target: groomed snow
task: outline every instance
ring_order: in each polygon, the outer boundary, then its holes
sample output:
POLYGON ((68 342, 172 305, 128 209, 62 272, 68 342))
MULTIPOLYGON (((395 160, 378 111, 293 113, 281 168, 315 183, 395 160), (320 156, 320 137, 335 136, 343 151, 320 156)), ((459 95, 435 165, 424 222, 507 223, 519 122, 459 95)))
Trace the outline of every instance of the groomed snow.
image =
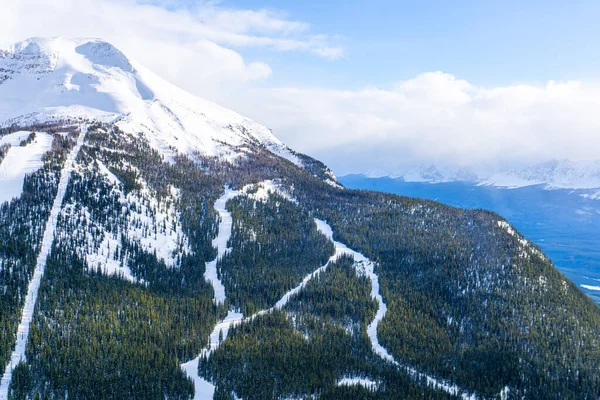
POLYGON ((17 340, 9 362, 6 367, 5 371, 0 384, 0 400, 4 400, 8 398, 8 391, 12 375, 12 370, 21 360, 25 361, 25 351, 31 323, 39 289, 44 272, 47 258, 50 252, 56 229, 58 217, 61 209, 66 190, 77 155, 83 144, 86 131, 86 128, 82 128, 82 133, 80 134, 76 145, 69 155, 62 170, 57 193, 53 203, 49 218, 46 224, 42 240, 41 249, 37 259, 35 270, 31 280, 29 284, 20 322, 17 331, 17 340))
POLYGON ((206 263, 206 269, 203 277, 212 284, 214 291, 214 301, 218 304, 222 304, 226 298, 225 289, 218 276, 216 268, 218 260, 224 256, 228 252, 227 243, 231 235, 233 223, 232 216, 225 208, 227 201, 237 196, 241 192, 226 188, 224 194, 214 203, 214 209, 218 212, 220 219, 217 237, 212 242, 213 247, 217 247, 217 257, 213 260, 206 263))
POLYGON ((337 241, 333 240, 333 232, 331 226, 322 220, 314 219, 318 229, 335 244, 335 252, 330 261, 334 261, 342 255, 348 255, 354 258, 355 267, 360 274, 363 274, 369 278, 371 282, 371 297, 377 301, 378 307, 375 318, 367 327, 367 333, 372 345, 374 352, 384 359, 391 362, 396 363, 394 359, 383 346, 379 343, 377 335, 377 329, 379 324, 384 317, 387 311, 387 307, 380 293, 378 276, 374 271, 374 263, 367 258, 362 254, 350 249, 345 245, 337 241))
POLYGON ((17 132, 6 136, 2 136, 0 140, 0 145, 7 144, 11 144, 11 146, 2 162, 0 164, 0 203, 6 202, 21 196, 23 189, 23 185, 26 174, 32 173, 43 167, 42 156, 51 149, 53 136, 46 133, 36 133, 36 137, 33 142, 23 147, 19 146, 20 142, 28 137, 31 132, 17 132))
POLYGON ((227 337, 230 327, 241 323, 243 319, 243 314, 231 311, 230 310, 225 319, 218 322, 210 335, 210 345, 203 349, 199 356, 188 362, 180 365, 183 370, 194 382, 195 389, 194 400, 212 399, 215 391, 215 386, 198 375, 198 367, 200 356, 209 355, 219 347, 222 342, 218 341, 221 334, 223 342, 227 337))

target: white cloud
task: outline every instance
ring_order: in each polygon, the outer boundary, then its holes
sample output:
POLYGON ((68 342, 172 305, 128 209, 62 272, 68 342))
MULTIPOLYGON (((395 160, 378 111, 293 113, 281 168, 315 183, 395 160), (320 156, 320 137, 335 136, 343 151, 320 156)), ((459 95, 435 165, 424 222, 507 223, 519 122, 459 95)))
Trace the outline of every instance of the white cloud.
POLYGON ((329 46, 327 37, 313 37, 310 33, 310 25, 304 22, 287 20, 286 16, 270 11, 239 10, 227 9, 211 3, 201 3, 193 9, 170 7, 166 4, 146 4, 133 0, 0 0, 0 47, 35 36, 100 37, 114 44, 130 57, 191 92, 216 100, 250 82, 262 80, 270 76, 272 72, 269 66, 262 62, 247 62, 233 47, 266 47, 281 51, 302 51, 330 58, 335 58, 343 54, 341 49, 329 46))
POLYGON ((279 137, 295 149, 317 156, 334 168, 339 174, 377 170, 392 173, 402 170, 406 165, 422 164, 455 165, 474 168, 481 173, 553 159, 569 158, 575 160, 600 158, 600 114, 597 109, 600 99, 600 86, 578 82, 551 82, 539 85, 520 85, 492 88, 479 87, 448 74, 433 71, 396 84, 388 89, 368 88, 358 91, 289 88, 255 90, 250 95, 262 99, 259 105, 241 98, 231 104, 273 128, 279 137))
POLYGON ((301 51, 331 58, 343 56, 343 50, 329 44, 330 39, 326 36, 312 34, 310 24, 289 19, 286 15, 267 10, 236 10, 224 8, 217 3, 204 2, 192 8, 178 8, 172 4, 142 4, 134 0, 22 0, 18 1, 0 0, 0 45, 6 45, 33 36, 101 37, 111 42, 135 60, 190 92, 222 103, 271 127, 278 136, 292 147, 322 159, 339 174, 377 170, 394 173, 408 164, 448 164, 492 170, 554 159, 597 159, 600 146, 600 85, 586 82, 554 82, 493 87, 480 87, 451 75, 438 72, 425 73, 385 88, 367 88, 356 91, 297 88, 265 88, 272 71, 268 65, 259 61, 248 61, 230 47, 266 47, 281 51, 301 51))

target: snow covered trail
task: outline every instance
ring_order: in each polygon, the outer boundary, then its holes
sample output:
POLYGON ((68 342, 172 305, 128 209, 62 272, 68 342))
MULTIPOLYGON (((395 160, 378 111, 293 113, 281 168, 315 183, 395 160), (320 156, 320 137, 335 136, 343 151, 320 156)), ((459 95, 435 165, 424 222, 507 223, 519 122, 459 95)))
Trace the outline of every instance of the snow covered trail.
POLYGON ((0 383, 0 400, 6 400, 8 397, 8 390, 12 376, 13 369, 21 360, 25 361, 25 351, 38 293, 48 256, 50 252, 57 224, 58 216, 61 210, 63 201, 68 183, 73 169, 75 160, 84 142, 87 127, 82 127, 76 145, 69 155, 62 170, 58 186, 58 191, 53 203, 49 218, 47 222, 43 236, 40 252, 38 256, 33 276, 29 284, 20 322, 18 326, 16 344, 10 360, 6 367, 4 374, 0 383))
POLYGON ((225 208, 227 201, 237 196, 241 192, 232 190, 225 188, 225 194, 218 199, 214 204, 214 208, 218 213, 221 219, 219 224, 217 237, 212 241, 212 245, 217 248, 217 255, 215 259, 206 263, 206 269, 204 275, 205 279, 209 281, 212 285, 214 290, 214 299, 217 304, 222 304, 226 298, 225 289, 217 274, 216 268, 218 259, 222 257, 228 252, 227 243, 231 235, 233 223, 232 216, 225 208))
MULTIPOLYGON (((229 311, 227 317, 217 323, 210 336, 210 344, 194 359, 180 366, 194 382, 195 388, 195 400, 213 398, 215 386, 198 375, 198 365, 200 356, 209 355, 218 348, 227 337, 231 327, 284 307, 288 303, 292 296, 302 290, 310 280, 314 278, 327 269, 330 263, 334 262, 342 255, 352 256, 355 262, 354 266, 358 273, 367 276, 371 282, 371 297, 377 301, 379 306, 375 318, 367 327, 367 332, 374 352, 384 359, 403 369, 416 380, 426 379, 429 386, 446 392, 453 395, 457 395, 462 391, 459 387, 436 379, 409 367, 401 365, 393 357, 378 341, 377 332, 378 325, 383 319, 387 311, 387 307, 380 293, 380 288, 378 276, 374 271, 375 263, 363 255, 334 240, 331 226, 324 221, 315 218, 316 228, 334 244, 335 251, 326 264, 305 276, 302 282, 284 294, 274 306, 268 309, 262 310, 246 318, 240 313, 229 311), (222 340, 218 341, 221 334, 222 340)), ((221 217, 218 235, 213 241, 213 246, 218 248, 218 254, 216 259, 206 264, 205 278, 211 282, 215 290, 215 302, 221 303, 226 299, 225 290, 216 273, 216 265, 218 258, 227 253, 227 243, 231 235, 232 225, 232 216, 225 208, 226 201, 243 193, 226 189, 225 194, 217 200, 214 207, 221 217)), ((475 396, 462 394, 464 400, 474 400, 475 396)))
POLYGON ((398 364, 395 360, 379 342, 377 336, 377 328, 379 324, 384 317, 387 311, 387 307, 380 293, 378 276, 374 271, 374 263, 367 258, 362 254, 355 251, 343 244, 334 240, 332 228, 324 220, 315 219, 318 229, 335 245, 335 253, 332 257, 333 261, 342 255, 348 255, 354 258, 354 265, 358 272, 367 276, 371 282, 371 297, 376 300, 379 306, 375 318, 367 328, 367 332, 373 348, 374 352, 384 359, 393 363, 398 364))
MULTIPOLYGON (((217 255, 215 259, 206 263, 206 270, 204 274, 205 279, 212 284, 214 291, 214 301, 218 304, 222 304, 226 298, 225 289, 217 274, 216 266, 218 260, 228 252, 227 243, 231 235, 233 223, 232 216, 226 209, 226 204, 228 200, 233 198, 242 193, 225 188, 225 194, 215 201, 214 208, 218 213, 221 219, 219 224, 217 237, 212 241, 212 245, 217 248, 217 255)), ((226 338, 230 327, 243 321, 243 314, 231 311, 229 311, 228 315, 222 320, 217 323, 210 336, 210 346, 202 350, 199 356, 188 362, 181 365, 182 370, 194 381, 195 391, 194 399, 197 400, 213 398, 215 386, 198 375, 198 368, 199 358, 213 351, 220 346, 219 336, 222 332, 222 340, 226 338)))
POLYGON ((215 386, 198 375, 198 367, 200 356, 208 355, 217 349, 222 342, 219 342, 219 335, 222 334, 222 340, 224 341, 228 334, 230 327, 238 324, 243 321, 243 314, 231 311, 229 311, 228 315, 222 320, 217 323, 210 336, 210 346, 202 350, 199 356, 181 365, 182 370, 193 380, 195 388, 194 400, 212 399, 214 395, 215 386))
MULTIPOLYGON (((384 359, 403 369, 416 380, 420 380, 425 379, 430 387, 444 391, 452 395, 457 395, 463 390, 456 385, 441 381, 418 371, 413 368, 401 365, 394 358, 378 341, 377 330, 379 324, 385 316, 387 311, 387 307, 380 293, 380 288, 378 276, 374 271, 375 263, 370 260, 362 254, 351 249, 339 242, 333 240, 333 232, 331 226, 322 220, 315 219, 318 229, 333 242, 335 249, 335 254, 331 257, 330 262, 336 259, 343 254, 352 256, 355 262, 354 266, 359 274, 367 276, 371 282, 371 297, 377 301, 378 307, 374 320, 367 326, 367 333, 372 345, 374 352, 384 359)), ((477 398, 473 395, 467 394, 462 394, 462 398, 466 400, 473 400, 477 398)), ((327 267, 328 264, 313 273, 319 273, 327 267)), ((285 295, 286 300, 283 303, 280 308, 289 300, 289 296, 285 295)), ((293 289, 296 293, 302 287, 293 289)), ((304 286, 309 279, 305 279, 304 286)))

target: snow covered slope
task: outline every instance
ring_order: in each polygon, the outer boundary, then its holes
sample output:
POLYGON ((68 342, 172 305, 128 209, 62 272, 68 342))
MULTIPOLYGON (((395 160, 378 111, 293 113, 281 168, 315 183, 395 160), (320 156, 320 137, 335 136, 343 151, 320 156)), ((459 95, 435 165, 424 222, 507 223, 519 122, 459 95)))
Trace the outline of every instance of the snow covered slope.
POLYGON ((22 131, 0 137, 0 145, 9 144, 11 145, 5 157, 0 163, 0 204, 20 196, 22 192, 25 175, 36 171, 43 166, 42 156, 51 148, 53 139, 51 135, 44 133, 37 133, 34 141, 24 146, 20 146, 19 143, 28 137, 30 133, 22 131))
POLYGON ((302 167, 300 159, 271 133, 270 129, 236 113, 187 93, 164 80, 140 65, 134 63, 112 45, 99 39, 33 38, 0 50, 0 127, 16 124, 21 126, 39 122, 79 118, 84 120, 115 121, 122 130, 132 133, 141 133, 168 158, 174 154, 174 150, 188 154, 198 152, 210 156, 222 156, 231 160, 240 156, 254 146, 264 146, 274 153, 289 160, 302 167))

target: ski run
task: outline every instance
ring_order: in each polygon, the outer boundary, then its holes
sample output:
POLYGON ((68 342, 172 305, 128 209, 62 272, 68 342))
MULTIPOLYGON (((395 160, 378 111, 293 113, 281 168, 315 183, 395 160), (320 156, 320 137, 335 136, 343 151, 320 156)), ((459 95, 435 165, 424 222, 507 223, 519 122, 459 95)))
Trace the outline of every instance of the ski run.
POLYGON ((16 343, 9 362, 7 365, 0 384, 0 400, 6 400, 8 397, 8 391, 14 367, 18 365, 21 360, 25 361, 25 352, 29 334, 30 324, 32 320, 38 293, 48 256, 51 250, 57 223, 58 216, 61 210, 63 201, 68 183, 73 169, 75 160, 79 151, 83 144, 87 127, 82 127, 80 135, 74 148, 69 154, 61 173, 60 179, 56 196, 53 203, 49 218, 44 231, 40 252, 38 256, 33 276, 28 286, 28 289, 23 308, 21 320, 18 326, 16 343))
MULTIPOLYGON (((230 310, 225 319, 218 322, 210 335, 209 343, 195 359, 181 365, 182 370, 193 380, 195 388, 194 400, 213 398, 215 386, 198 375, 198 365, 200 357, 212 354, 227 337, 230 328, 244 321, 248 321, 277 309, 282 309, 288 303, 292 296, 301 291, 309 281, 325 271, 330 263, 335 262, 341 255, 348 255, 354 258, 354 264, 357 274, 367 276, 371 283, 371 297, 377 301, 378 307, 375 318, 367 327, 367 332, 374 352, 385 360, 404 370, 416 380, 426 380, 430 387, 444 391, 452 395, 462 393, 462 398, 466 400, 475 400, 475 395, 465 394, 463 390, 456 385, 441 381, 410 367, 402 365, 380 344, 377 335, 377 328, 387 312, 387 307, 381 295, 378 275, 374 271, 375 263, 370 260, 362 254, 333 239, 333 231, 330 225, 325 221, 315 218, 316 228, 334 244, 335 251, 326 264, 304 277, 301 283, 284 294, 280 300, 271 308, 260 311, 249 317, 245 318, 241 313, 230 310)), ((245 190, 235 191, 225 188, 225 193, 215 203, 214 207, 220 217, 217 237, 211 242, 218 250, 218 256, 213 260, 206 263, 205 277, 213 286, 215 292, 214 301, 219 304, 223 303, 226 297, 224 286, 218 277, 216 266, 218 259, 228 252, 227 243, 231 235, 233 222, 231 214, 225 209, 227 201, 239 195, 244 194, 245 190)), ((360 380, 342 379, 339 384, 362 384, 371 380, 360 380)))

